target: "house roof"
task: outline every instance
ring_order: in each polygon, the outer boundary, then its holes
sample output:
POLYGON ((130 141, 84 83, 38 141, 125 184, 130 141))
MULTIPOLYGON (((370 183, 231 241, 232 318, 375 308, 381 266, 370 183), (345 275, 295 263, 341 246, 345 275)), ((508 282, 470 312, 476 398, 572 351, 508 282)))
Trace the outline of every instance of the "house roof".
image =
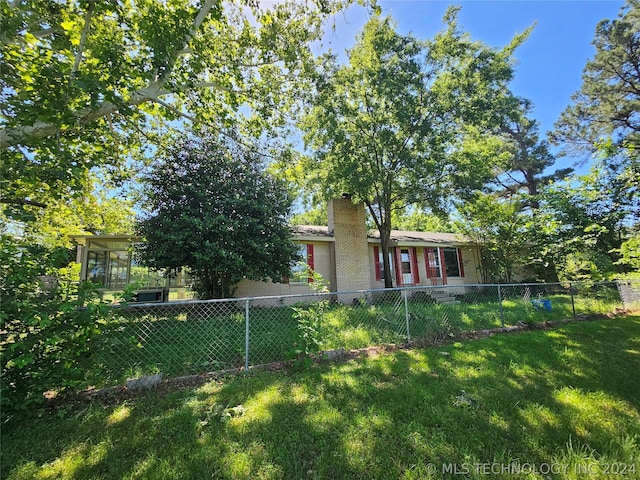
MULTIPOLYGON (((393 230, 391 233, 391 240, 399 244, 411 244, 432 245, 436 244, 461 245, 467 245, 472 243, 471 239, 462 235, 451 233, 403 231, 393 230)), ((300 225, 292 226, 292 232, 295 239, 303 241, 326 241, 331 242, 335 241, 333 232, 329 232, 328 226, 300 225)), ((71 239, 78 243, 84 245, 88 239, 121 240, 137 240, 140 238, 133 235, 101 235, 97 236, 89 235, 74 235, 71 239)), ((370 242, 374 242, 379 241, 380 236, 377 230, 368 232, 368 238, 370 242)))
MULTIPOLYGON (((398 230, 392 230, 391 235, 391 239, 401 243, 441 244, 450 244, 455 245, 468 244, 472 243, 471 239, 463 235, 452 233, 430 232, 400 231, 398 230)), ((379 231, 371 232, 368 237, 378 239, 380 238, 379 231)))
MULTIPOLYGON (((392 230, 391 235, 391 240, 400 243, 417 244, 440 244, 463 245, 472 243, 471 239, 463 235, 452 233, 430 232, 420 232, 392 230)), ((329 232, 328 226, 297 225, 293 227, 293 233, 296 238, 302 240, 315 240, 322 239, 330 241, 334 241, 333 232, 329 232)), ((379 240, 380 236, 378 230, 368 232, 368 237, 370 241, 379 240)))
POLYGON ((95 240, 111 240, 115 241, 120 240, 131 240, 135 241, 140 239, 140 237, 135 235, 116 235, 118 234, 110 235, 112 234, 104 235, 95 235, 88 234, 84 235, 71 235, 70 240, 80 245, 86 245, 88 239, 95 240))
POLYGON ((328 226, 303 225, 296 225, 292 227, 293 235, 308 236, 334 236, 329 234, 328 226))

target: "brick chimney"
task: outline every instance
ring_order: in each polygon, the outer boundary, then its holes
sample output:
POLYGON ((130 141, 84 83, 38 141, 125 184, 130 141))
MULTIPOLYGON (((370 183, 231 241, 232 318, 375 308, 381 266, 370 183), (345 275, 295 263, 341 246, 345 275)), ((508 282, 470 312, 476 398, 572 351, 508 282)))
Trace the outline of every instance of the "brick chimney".
MULTIPOLYGON (((328 204, 328 226, 329 234, 333 234, 335 240, 333 256, 335 268, 335 276, 332 283, 336 291, 366 290, 371 288, 368 244, 364 205, 362 203, 354 204, 350 196, 345 194, 340 198, 330 200, 328 204)), ((350 300, 346 298, 340 298, 341 303, 350 300)), ((358 295, 352 295, 354 300, 358 295)))

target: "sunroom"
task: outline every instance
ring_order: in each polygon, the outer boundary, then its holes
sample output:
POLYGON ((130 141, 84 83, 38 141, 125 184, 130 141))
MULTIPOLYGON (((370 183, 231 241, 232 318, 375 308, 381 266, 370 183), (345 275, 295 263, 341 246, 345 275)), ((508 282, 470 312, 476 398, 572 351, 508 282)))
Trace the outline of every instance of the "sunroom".
POLYGON ((77 245, 76 261, 81 265, 80 280, 95 283, 104 293, 106 298, 113 297, 130 285, 134 285, 134 300, 141 302, 167 301, 192 298, 193 294, 191 287, 192 279, 184 269, 176 270, 167 275, 162 272, 152 270, 136 263, 134 253, 135 246, 139 239, 133 236, 113 235, 97 236, 85 235, 71 238, 77 245))

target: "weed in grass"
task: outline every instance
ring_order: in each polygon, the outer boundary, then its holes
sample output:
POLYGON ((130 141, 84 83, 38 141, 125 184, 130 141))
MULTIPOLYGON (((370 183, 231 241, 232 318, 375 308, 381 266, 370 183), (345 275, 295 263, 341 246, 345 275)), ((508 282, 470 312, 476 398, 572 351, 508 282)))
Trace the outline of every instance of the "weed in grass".
POLYGON ((640 478, 640 447, 637 436, 623 434, 612 439, 605 449, 599 452, 587 445, 570 437, 564 449, 553 458, 555 463, 565 466, 566 474, 564 478, 570 479, 595 478, 640 478))
MULTIPOLYGON (((52 413, 41 419, 26 416, 16 425, 5 425, 2 431, 3 457, 0 476, 11 480, 27 478, 309 478, 328 479, 375 478, 456 478, 451 473, 442 474, 444 465, 499 464, 552 464, 578 466, 593 462, 604 479, 603 470, 614 462, 639 466, 640 402, 638 395, 640 317, 606 321, 573 323, 552 331, 532 331, 514 335, 503 335, 431 349, 397 352, 373 358, 354 359, 342 364, 320 364, 301 373, 267 372, 173 392, 152 391, 113 405, 92 404, 83 415, 77 415, 72 405, 64 419, 52 413), (221 423, 215 415, 202 427, 216 405, 230 407, 244 405, 244 413, 221 423), (469 406, 457 406, 453 403, 461 396, 472 401, 469 406), (440 473, 431 472, 434 464, 440 473)), ((542 474, 516 475, 507 473, 496 478, 546 478, 542 474)), ((570 468, 556 478, 586 478, 570 468)), ((474 469, 457 478, 487 478, 474 469)))
MULTIPOLYGON (((335 304, 323 305, 320 310, 313 306, 280 307, 274 308, 260 307, 250 308, 249 363, 253 365, 280 361, 293 357, 292 350, 309 353, 313 350, 354 349, 377 345, 405 343, 408 338, 439 343, 459 332, 501 327, 501 319, 508 325, 523 323, 535 324, 572 317, 571 298, 565 294, 545 295, 552 303, 552 311, 535 310, 525 297, 504 299, 502 309, 494 296, 465 296, 460 304, 440 304, 414 296, 407 303, 409 310, 408 323, 402 296, 391 295, 369 304, 361 303, 356 306, 335 304)), ((114 311, 107 334, 100 337, 93 360, 86 364, 86 385, 105 386, 124 382, 128 378, 160 373, 167 377, 178 376, 241 367, 245 361, 245 313, 233 309, 217 315, 192 315, 180 310, 158 308, 155 316, 150 311, 142 315, 126 310, 114 311)), ((586 293, 575 297, 576 313, 611 311, 616 300, 606 295, 589 297, 586 293)))
POLYGON ((565 474, 565 478, 571 480, 576 479, 576 480, 584 478, 585 474, 589 472, 595 473, 597 470, 598 460, 596 456, 596 452, 588 446, 570 437, 565 447, 561 452, 553 457, 553 463, 563 466, 563 470, 565 474))

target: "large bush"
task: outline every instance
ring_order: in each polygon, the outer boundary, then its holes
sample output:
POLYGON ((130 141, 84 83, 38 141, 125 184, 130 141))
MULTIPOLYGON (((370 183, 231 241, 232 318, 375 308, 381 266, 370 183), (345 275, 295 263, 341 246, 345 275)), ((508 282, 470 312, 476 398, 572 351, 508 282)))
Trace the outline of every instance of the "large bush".
POLYGON ((0 312, 0 343, 1 361, 0 394, 3 420, 17 409, 25 409, 44 400, 43 394, 50 390, 58 391, 78 385, 82 381, 84 368, 90 355, 92 341, 100 332, 107 313, 105 305, 99 302, 96 288, 89 283, 77 284, 77 269, 63 266, 68 263, 68 252, 62 249, 53 250, 26 242, 9 235, 1 235, 0 240, 0 294, 2 302, 0 312))
POLYGON ((220 298, 232 296, 236 285, 244 278, 258 281, 277 280, 290 274, 291 261, 296 257, 297 247, 292 240, 288 220, 292 204, 292 199, 284 184, 264 170, 263 159, 253 151, 206 131, 201 131, 174 144, 159 153, 158 158, 145 179, 145 190, 148 213, 138 224, 137 233, 146 240, 139 245, 138 256, 142 264, 158 270, 169 270, 186 266, 197 279, 195 289, 201 298, 220 298))

